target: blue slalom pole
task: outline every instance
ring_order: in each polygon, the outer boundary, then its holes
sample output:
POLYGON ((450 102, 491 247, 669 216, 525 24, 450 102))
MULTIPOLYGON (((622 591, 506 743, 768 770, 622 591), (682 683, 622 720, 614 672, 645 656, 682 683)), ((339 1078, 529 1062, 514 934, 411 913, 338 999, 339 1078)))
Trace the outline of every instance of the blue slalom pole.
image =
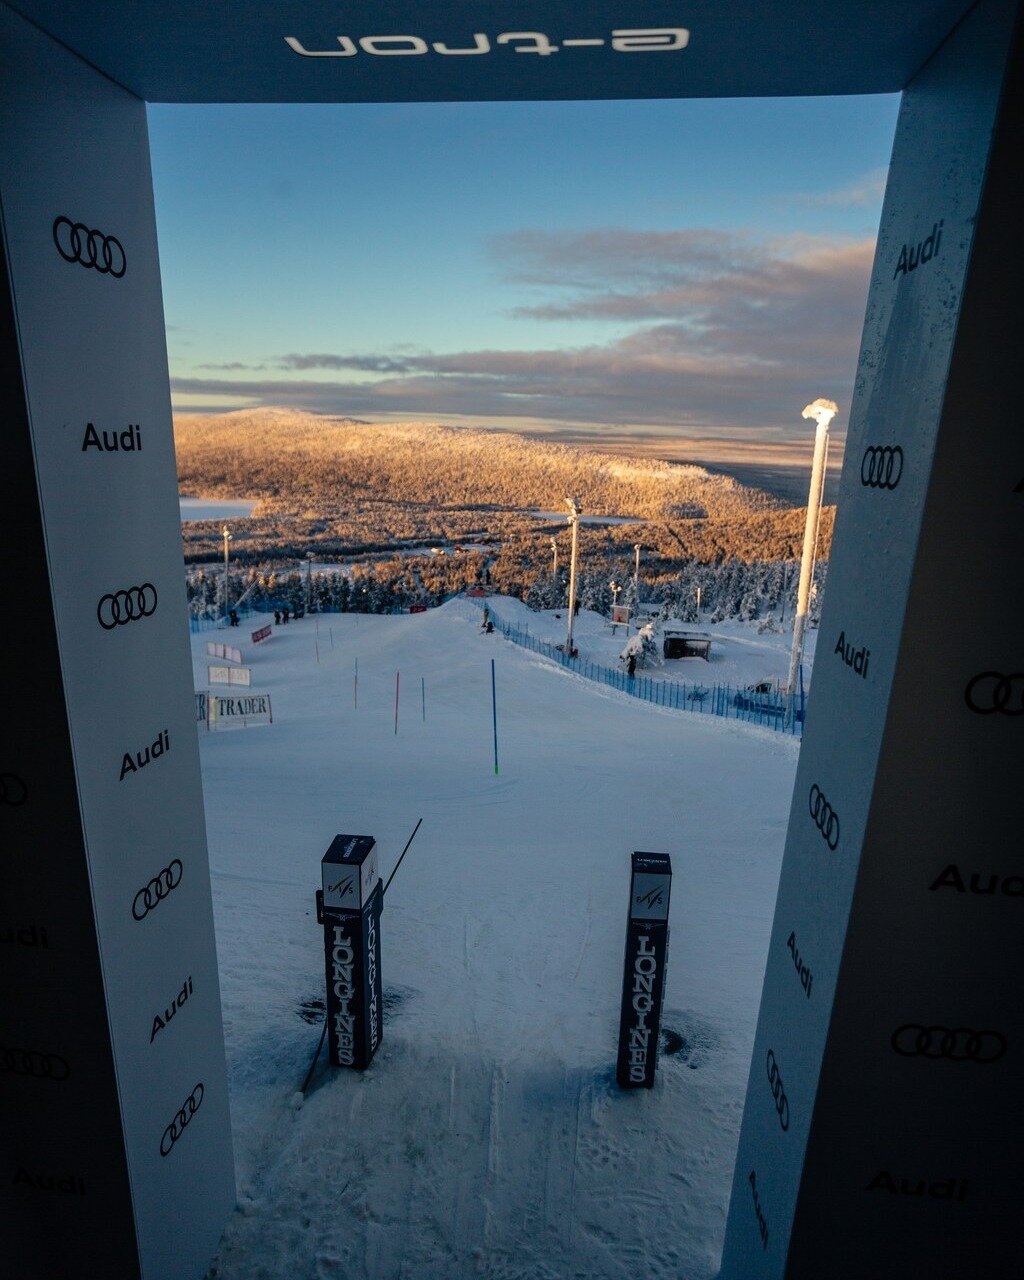
POLYGON ((494 742, 494 770, 496 776, 499 773, 498 754, 497 717, 496 702, 496 690, 495 661, 492 657, 491 662, 492 686, 492 710, 494 742))

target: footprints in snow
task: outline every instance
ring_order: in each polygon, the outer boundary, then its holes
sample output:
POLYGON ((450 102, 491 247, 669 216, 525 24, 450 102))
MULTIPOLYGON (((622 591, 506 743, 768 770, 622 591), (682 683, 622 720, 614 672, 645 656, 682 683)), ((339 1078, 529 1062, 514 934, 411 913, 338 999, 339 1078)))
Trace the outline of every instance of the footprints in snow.
POLYGON ((675 1060, 691 1069, 698 1069, 704 1065, 709 1055, 717 1045, 717 1036, 704 1021, 687 1012, 665 1011, 661 1035, 660 1049, 662 1056, 675 1060))
MULTIPOLYGON (((299 1001, 296 1009, 297 1015, 310 1025, 319 1025, 323 1020, 326 1013, 325 1000, 317 995, 299 1001)), ((408 999, 418 993, 409 988, 400 986, 384 987, 383 1002, 385 1016, 395 1014, 408 999)))
POLYGON ((314 1025, 322 1021, 326 1012, 326 1007, 324 999, 320 997, 312 997, 300 1001, 297 1007, 298 1016, 309 1024, 314 1025))

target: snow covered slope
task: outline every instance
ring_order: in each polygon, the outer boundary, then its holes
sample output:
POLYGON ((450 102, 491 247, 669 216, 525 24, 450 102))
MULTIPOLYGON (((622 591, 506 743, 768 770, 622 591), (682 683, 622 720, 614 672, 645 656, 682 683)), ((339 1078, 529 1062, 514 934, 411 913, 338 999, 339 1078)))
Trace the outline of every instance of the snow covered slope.
MULTIPOLYGON (((757 624, 731 619, 719 623, 670 621, 658 624, 656 635, 659 651, 653 660, 641 665, 641 673, 658 681, 700 683, 707 686, 726 685, 738 690, 763 681, 786 681, 788 674, 792 637, 791 624, 783 631, 758 631, 757 624), (712 640, 710 660, 695 658, 663 660, 661 656, 662 625, 706 633, 712 640)), ((574 642, 581 656, 613 670, 623 669, 618 659, 628 639, 625 625, 613 627, 606 617, 582 608, 574 623, 574 642)), ((493 596, 480 601, 506 623, 526 629, 536 638, 559 646, 565 642, 567 631, 567 609, 534 611, 520 600, 506 596, 493 596)), ((813 627, 805 632, 803 667, 805 687, 809 689, 818 632, 813 627)), ((630 624, 629 635, 636 635, 636 626, 630 624)))
MULTIPOLYGON (((581 680, 479 628, 480 610, 460 599, 427 614, 399 617, 331 615, 294 622, 257 647, 236 629, 254 686, 273 695, 274 725, 200 736, 241 1196, 211 1273, 226 1280, 536 1278, 711 1278, 717 1267, 798 744, 767 730, 660 709, 581 680), (365 1075, 320 1067, 303 1108, 290 1106, 317 1042, 324 985, 322 940, 312 907, 322 853, 338 831, 376 836, 385 878, 419 816, 424 824, 386 898, 381 935, 386 1014, 383 1046, 365 1075), (656 1089, 624 1095, 613 1083, 630 851, 668 851, 674 870, 664 1048, 656 1089), (493 773, 490 658, 497 661, 500 773, 493 773), (402 672, 398 734, 394 723, 395 671, 402 672)), ((193 637, 197 688, 205 686, 205 635, 193 637)))

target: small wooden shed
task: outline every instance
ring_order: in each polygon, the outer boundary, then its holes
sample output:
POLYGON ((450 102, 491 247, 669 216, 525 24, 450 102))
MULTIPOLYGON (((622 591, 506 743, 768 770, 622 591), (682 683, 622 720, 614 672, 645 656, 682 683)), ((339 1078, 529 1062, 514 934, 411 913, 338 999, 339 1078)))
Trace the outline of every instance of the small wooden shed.
POLYGON ((676 659, 690 657, 695 657, 710 661, 711 638, 709 633, 681 627, 666 626, 663 630, 663 656, 667 659, 676 659))

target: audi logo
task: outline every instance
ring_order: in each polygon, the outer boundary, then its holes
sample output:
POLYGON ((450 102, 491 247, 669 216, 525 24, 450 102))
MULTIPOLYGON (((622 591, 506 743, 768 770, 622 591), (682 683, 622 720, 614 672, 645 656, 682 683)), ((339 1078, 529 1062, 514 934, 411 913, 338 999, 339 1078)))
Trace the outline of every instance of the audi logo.
POLYGON ((840 831, 840 823, 836 813, 818 786, 814 784, 810 789, 809 798, 809 812, 830 849, 834 851, 838 847, 840 831))
POLYGON ((60 1081, 67 1079, 70 1074, 70 1066, 60 1055, 43 1053, 39 1051, 4 1047, 0 1045, 0 1074, 8 1074, 60 1081))
POLYGON ((26 802, 28 792, 26 786, 21 778, 11 773, 0 773, 0 805, 5 805, 16 808, 26 802))
POLYGON ((72 222, 67 216, 59 216, 53 223, 52 234, 55 245, 62 258, 69 263, 77 263, 87 268, 92 268, 103 274, 108 274, 115 278, 123 277, 126 270, 126 256, 122 245, 115 237, 106 235, 77 222, 72 222))
POLYGON ((974 676, 967 685, 964 692, 965 701, 969 709, 979 715, 1001 714, 1011 716, 1024 714, 1024 673, 1005 674, 987 670, 974 676))
POLYGON ((898 1028, 891 1037, 891 1045, 895 1052, 907 1057, 922 1057, 955 1061, 994 1062, 1003 1056, 1007 1048, 1007 1041, 1001 1033, 993 1030, 976 1031, 963 1027, 950 1029, 942 1026, 925 1026, 914 1024, 907 1024, 898 1028))
POLYGON ((901 446, 869 446, 863 455, 861 469, 861 482, 864 487, 894 490, 900 482, 903 468, 903 452, 901 446))
POLYGON ((97 607, 97 615, 100 626, 107 630, 153 615, 157 605, 157 592, 152 583, 145 583, 141 586, 102 595, 97 607))
POLYGON ((183 872, 183 866, 180 860, 176 858, 145 886, 137 892, 133 900, 132 913, 136 921, 140 921, 163 899, 180 884, 183 872))
POLYGON ((789 1106, 773 1050, 769 1049, 767 1055, 766 1061, 768 1081, 771 1087, 782 1130, 787 1132, 789 1125, 789 1106))
POLYGON ((203 1084, 199 1082, 194 1088, 163 1133, 160 1144, 160 1154, 167 1157, 173 1146, 198 1110, 203 1100, 204 1092, 203 1084))

